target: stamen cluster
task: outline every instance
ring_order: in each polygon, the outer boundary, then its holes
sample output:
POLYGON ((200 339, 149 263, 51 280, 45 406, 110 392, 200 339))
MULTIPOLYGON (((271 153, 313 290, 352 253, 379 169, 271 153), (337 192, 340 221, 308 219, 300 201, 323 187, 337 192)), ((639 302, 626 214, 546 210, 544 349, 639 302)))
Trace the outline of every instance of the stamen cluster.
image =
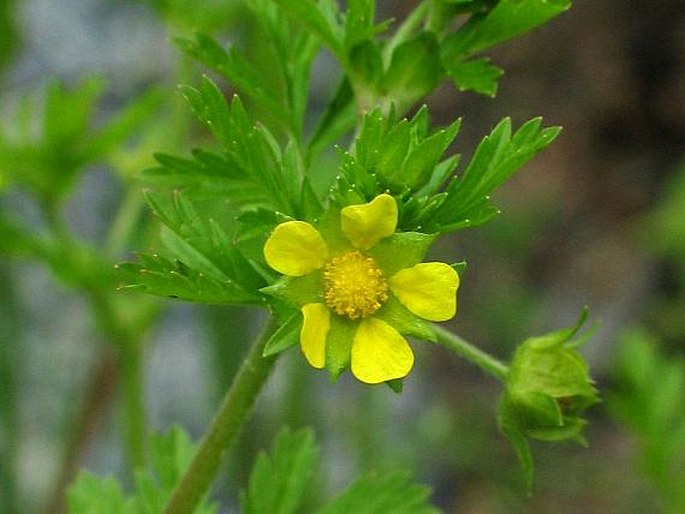
POLYGON ((353 320, 369 316, 375 313, 388 300, 388 286, 382 272, 374 260, 358 251, 352 251, 331 259, 326 264, 324 269, 325 291, 324 296, 326 305, 337 314, 346 316, 353 320))

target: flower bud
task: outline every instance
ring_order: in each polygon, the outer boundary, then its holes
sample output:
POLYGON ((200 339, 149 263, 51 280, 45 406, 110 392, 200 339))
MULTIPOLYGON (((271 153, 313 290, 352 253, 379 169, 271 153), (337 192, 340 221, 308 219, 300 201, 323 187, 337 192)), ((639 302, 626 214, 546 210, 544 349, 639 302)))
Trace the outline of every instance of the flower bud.
POLYGON ((587 318, 588 312, 584 311, 575 327, 526 340, 516 351, 511 363, 505 390, 501 398, 499 408, 499 423, 505 434, 514 431, 531 438, 550 441, 573 439, 584 442, 580 434, 586 422, 581 416, 583 410, 599 401, 598 393, 589 374, 587 363, 576 348, 588 338, 573 338, 587 318))

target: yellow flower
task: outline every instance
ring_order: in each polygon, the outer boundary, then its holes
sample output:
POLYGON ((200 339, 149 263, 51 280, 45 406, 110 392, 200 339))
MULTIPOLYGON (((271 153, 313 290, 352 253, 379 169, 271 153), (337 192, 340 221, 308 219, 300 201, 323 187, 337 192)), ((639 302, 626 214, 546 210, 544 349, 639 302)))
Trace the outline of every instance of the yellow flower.
POLYGON ((267 264, 286 277, 266 291, 294 303, 300 308, 303 318, 299 336, 301 348, 309 363, 316 368, 328 368, 335 376, 348 367, 361 382, 373 384, 405 377, 413 367, 414 355, 403 333, 434 341, 434 335, 427 321, 446 321, 456 314, 456 294, 459 284, 458 274, 450 265, 438 262, 421 262, 435 236, 413 232, 397 233, 398 209, 395 199, 387 194, 381 194, 369 203, 347 206, 320 225, 321 232, 311 224, 301 221, 288 221, 278 225, 265 243, 264 254, 267 264))

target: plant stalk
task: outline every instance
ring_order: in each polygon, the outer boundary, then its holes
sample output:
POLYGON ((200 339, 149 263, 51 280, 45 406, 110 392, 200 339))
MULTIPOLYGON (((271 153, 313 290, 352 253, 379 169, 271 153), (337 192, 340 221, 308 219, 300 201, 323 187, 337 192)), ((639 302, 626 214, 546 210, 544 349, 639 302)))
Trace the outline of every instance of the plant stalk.
POLYGON ((476 347, 462 338, 439 326, 435 325, 434 329, 438 338, 438 343, 456 353, 479 367, 488 374, 492 375, 502 381, 506 380, 509 370, 508 366, 482 350, 476 347))
POLYGON ((255 401, 271 371, 277 356, 263 357, 263 353, 266 343, 276 327, 275 321, 270 320, 262 335, 250 349, 230 388, 227 392, 216 414, 202 440, 190 465, 176 487, 171 498, 164 509, 163 514, 191 514, 209 489, 218 472, 225 455, 250 412, 255 401))

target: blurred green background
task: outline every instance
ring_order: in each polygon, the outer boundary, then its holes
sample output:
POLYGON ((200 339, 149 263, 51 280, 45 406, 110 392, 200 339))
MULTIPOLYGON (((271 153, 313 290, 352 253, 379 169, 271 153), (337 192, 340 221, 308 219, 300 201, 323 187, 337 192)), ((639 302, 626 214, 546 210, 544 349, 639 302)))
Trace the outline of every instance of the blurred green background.
MULTIPOLYGON (((267 446, 280 425, 313 425, 322 447, 323 472, 312 486, 312 497, 337 491, 361 470, 414 469, 417 480, 434 487, 433 502, 449 513, 606 513, 685 512, 685 500, 678 484, 685 483, 685 116, 685 3, 675 0, 636 3, 607 0, 603 2, 578 1, 569 12, 540 29, 491 53, 492 61, 506 70, 495 100, 441 86, 428 100, 435 123, 445 124, 460 116, 465 120, 454 150, 469 156, 482 136, 507 114, 517 123, 541 114, 548 125, 563 125, 562 136, 497 194, 503 214, 489 225, 443 240, 434 251, 449 260, 469 262, 459 295, 460 312, 450 326, 459 334, 505 360, 524 338, 572 324, 584 304, 601 324, 585 351, 605 402, 589 411, 588 446, 535 444, 536 482, 533 498, 526 498, 514 452, 496 427, 497 382, 440 348, 416 343, 417 365, 400 396, 385 388, 364 388, 347 376, 333 386, 323 374, 311 372, 296 350, 288 353, 279 364, 215 491, 226 512, 236 512, 236 489, 243 486, 255 452, 267 446)), ((196 84, 203 70, 180 55, 171 40, 199 28, 236 42, 257 55, 261 46, 239 1, 221 0, 6 0, 0 6, 0 124, 5 133, 22 96, 57 78, 73 86, 92 73, 103 77, 107 86, 97 115, 104 117, 148 89, 160 88, 169 123, 107 165, 92 166, 68 202, 67 220, 80 237, 99 242, 122 195, 117 173, 133 173, 151 164, 153 150, 186 154, 205 137, 176 93, 177 82, 196 84)), ((82 300, 38 263, 0 254, 0 451, 0 513, 42 512, 54 486, 73 418, 84 403, 96 350, 91 323, 82 300)), ((145 355, 145 394, 152 428, 164 430, 177 422, 199 438, 237 366, 239 352, 258 330, 261 314, 237 309, 166 301, 164 314, 148 340, 145 355)), ((121 416, 115 399, 90 428, 88 443, 79 450, 80 465, 100 474, 124 474, 120 444, 121 416)), ((40 229, 39 217, 20 190, 0 188, 0 209, 40 229)), ((310 102, 321 107, 336 85, 332 62, 323 57, 317 64, 310 102)), ((401 18, 416 2, 379 0, 379 16, 401 18)))

